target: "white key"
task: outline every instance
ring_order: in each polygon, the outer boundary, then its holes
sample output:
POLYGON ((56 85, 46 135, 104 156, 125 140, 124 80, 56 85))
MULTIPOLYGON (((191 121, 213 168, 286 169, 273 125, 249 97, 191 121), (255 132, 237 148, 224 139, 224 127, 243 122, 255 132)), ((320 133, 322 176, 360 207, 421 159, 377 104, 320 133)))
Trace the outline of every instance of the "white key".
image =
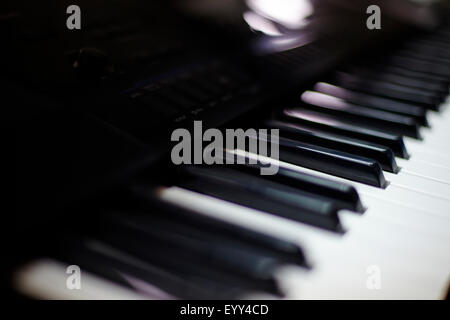
POLYGON ((425 163, 429 163, 434 165, 443 167, 448 168, 450 169, 450 154, 448 155, 440 154, 439 152, 429 153, 420 152, 419 150, 410 150, 411 156, 409 160, 414 161, 419 160, 417 161, 421 161, 425 163))
POLYGON ((438 197, 450 201, 450 185, 446 183, 433 179, 406 172, 397 174, 393 174, 388 172, 384 172, 385 178, 392 184, 390 185, 396 186, 430 195, 430 196, 434 197, 438 197))
POLYGON ((391 202, 387 202, 375 197, 371 197, 370 195, 361 195, 361 199, 366 206, 370 208, 362 217, 366 220, 376 220, 388 222, 392 224, 397 224, 425 235, 431 238, 435 238, 446 243, 450 240, 450 221, 427 213, 418 209, 410 208, 391 202))
POLYGON ((79 290, 69 290, 65 284, 69 275, 65 272, 68 266, 54 260, 42 259, 30 263, 20 268, 14 275, 14 285, 17 290, 23 294, 36 299, 80 300, 140 300, 148 298, 126 288, 82 270, 81 287, 79 290))
POLYGON ((413 158, 415 159, 404 160, 406 159, 396 159, 397 163, 401 168, 401 173, 407 173, 424 177, 434 180, 449 184, 450 182, 450 168, 426 162, 419 159, 413 158))
POLYGON ((416 151, 423 153, 436 153, 444 155, 449 155, 450 153, 450 148, 446 147, 442 147, 442 145, 434 143, 428 143, 407 137, 404 137, 404 140, 405 146, 408 152, 412 154, 415 150, 416 151))

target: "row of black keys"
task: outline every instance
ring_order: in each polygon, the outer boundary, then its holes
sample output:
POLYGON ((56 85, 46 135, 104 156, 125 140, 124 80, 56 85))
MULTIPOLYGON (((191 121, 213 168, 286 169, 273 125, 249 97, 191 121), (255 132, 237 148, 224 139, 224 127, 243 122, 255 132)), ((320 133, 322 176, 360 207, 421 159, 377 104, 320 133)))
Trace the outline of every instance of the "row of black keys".
MULTIPOLYGON (((400 172, 395 157, 409 158, 403 140, 403 135, 419 139, 418 128, 427 125, 426 115, 429 110, 437 110, 447 95, 450 82, 450 70, 444 64, 440 68, 431 60, 435 57, 425 53, 416 59, 419 64, 413 64, 405 53, 405 58, 394 58, 401 62, 401 70, 419 73, 414 77, 404 77, 392 70, 388 72, 368 65, 363 75, 349 67, 343 67, 347 72, 335 72, 328 82, 317 83, 311 90, 303 93, 297 106, 275 111, 272 118, 263 121, 260 127, 280 129, 279 157, 281 161, 362 183, 381 188, 388 185, 382 170, 394 173, 400 172), (428 69, 420 70, 422 62, 430 64, 428 69), (426 91, 415 87, 429 87, 426 91)), ((363 211, 357 193, 352 187, 283 168, 274 176, 259 176, 258 166, 219 166, 186 167, 181 170, 184 175, 176 185, 204 194, 336 232, 343 232, 337 211, 344 209, 359 212, 363 211)), ((433 36, 433 42, 437 48, 450 42, 450 36, 437 37, 433 36)), ((395 65, 390 56, 385 58, 386 70, 395 65)), ((418 56, 421 50, 417 50, 413 55, 418 56)))
POLYGON ((292 264, 305 268, 309 268, 302 249, 296 244, 269 236, 258 232, 201 215, 179 207, 153 199, 148 187, 135 188, 131 191, 133 195, 132 202, 140 204, 124 211, 118 210, 107 210, 100 218, 101 228, 93 235, 68 235, 62 243, 63 249, 57 258, 68 263, 76 263, 84 270, 101 276, 149 297, 166 299, 174 297, 188 299, 227 299, 242 298, 250 292, 264 292, 279 296, 283 295, 274 276, 274 270, 283 265, 292 264))
MULTIPOLYGON (((273 273, 280 265, 293 264, 308 268, 307 260, 298 245, 207 217, 151 198, 151 189, 145 181, 129 189, 134 198, 128 200, 133 209, 106 211, 101 221, 103 232, 69 241, 60 258, 71 263, 77 263, 83 268, 131 288, 145 295, 158 298, 175 297, 193 299, 239 298, 252 291, 260 291, 278 295, 282 294, 273 273)), ((380 187, 385 184, 382 169, 398 172, 394 155, 405 158, 409 157, 402 142, 402 135, 417 136, 414 128, 426 124, 426 110, 436 109, 446 94, 450 77, 442 73, 446 68, 418 70, 416 64, 399 65, 385 62, 384 69, 366 66, 367 76, 352 70, 344 69, 349 76, 372 80, 373 86, 354 87, 338 76, 333 79, 336 86, 320 83, 303 95, 301 105, 275 112, 275 117, 267 120, 261 127, 281 128, 280 159, 306 167, 380 187), (412 89, 411 83, 402 83, 407 80, 437 85, 426 90, 430 95, 422 95, 412 89), (324 93, 342 99, 338 100, 323 96, 324 93), (418 95, 433 100, 415 100, 418 95), (392 90, 384 90, 383 84, 389 86, 392 90)), ((342 231, 337 213, 342 208, 362 213, 364 209, 354 188, 346 184, 281 168, 277 175, 259 176, 260 163, 230 166, 188 166, 177 168, 178 185, 205 194, 337 232, 342 231)), ((433 53, 449 42, 449 38, 438 34, 404 46, 418 46, 414 54, 422 53, 418 61, 429 61, 438 55, 433 53)), ((410 58, 398 60, 405 64, 410 58)))

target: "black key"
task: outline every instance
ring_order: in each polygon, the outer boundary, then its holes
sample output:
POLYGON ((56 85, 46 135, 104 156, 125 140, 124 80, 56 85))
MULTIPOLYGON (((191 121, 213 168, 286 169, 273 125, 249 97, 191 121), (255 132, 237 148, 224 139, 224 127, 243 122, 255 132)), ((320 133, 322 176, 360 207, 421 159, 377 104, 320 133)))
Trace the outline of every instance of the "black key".
POLYGON ((425 45, 432 46, 441 50, 445 53, 447 53, 447 50, 450 50, 450 43, 449 43, 446 41, 442 41, 442 39, 436 38, 435 38, 428 36, 429 37, 424 37, 416 40, 417 43, 421 45, 425 45))
POLYGON ((221 166, 204 168, 204 167, 187 166, 183 168, 183 172, 188 175, 184 180, 178 183, 179 186, 214 197, 273 214, 304 223, 332 231, 338 232, 342 232, 342 230, 337 213, 337 209, 333 202, 319 196, 292 188, 228 168, 221 166))
POLYGON ((410 70, 402 67, 396 66, 391 66, 377 65, 374 67, 380 70, 382 70, 381 69, 392 73, 401 75, 407 77, 411 77, 424 80, 442 83, 444 86, 448 87, 450 80, 443 76, 436 75, 417 71, 410 70))
POLYGON ((450 59, 447 57, 438 57, 431 55, 425 54, 415 51, 407 50, 403 50, 401 49, 396 51, 395 56, 402 58, 400 57, 412 58, 423 61, 438 64, 442 64, 446 66, 450 63, 450 59))
POLYGON ((359 156, 331 149, 304 143, 297 142, 291 139, 279 138, 279 156, 280 160, 297 165, 344 178, 381 188, 385 188, 387 184, 380 165, 377 161, 359 156))
MULTIPOLYGON (((223 284, 219 282, 206 281, 202 278, 175 272, 145 261, 126 252, 112 247, 97 241, 89 241, 91 242, 77 243, 70 248, 66 245, 67 250, 65 250, 63 259, 71 263, 75 263, 83 269, 108 279, 142 293, 145 297, 146 293, 142 286, 155 287, 163 291, 160 298, 166 298, 175 297, 189 299, 197 299, 201 298, 208 299, 212 297, 219 298, 236 298, 242 295, 246 291, 241 287, 233 286, 230 284, 223 284), (164 296, 165 292, 169 297, 164 296)), ((154 296, 154 291, 149 294, 154 296)))
POLYGON ((446 58, 450 56, 450 46, 441 46, 437 44, 424 40, 416 40, 405 43, 403 46, 403 50, 421 53, 421 54, 430 56, 446 58))
POLYGON ((314 131, 296 124, 273 120, 271 120, 265 123, 270 128, 279 128, 281 136, 297 141, 337 150, 356 155, 375 160, 380 163, 383 169, 390 172, 397 173, 399 169, 396 163, 394 154, 390 149, 383 146, 329 133, 314 131))
POLYGON ((107 219, 103 225, 104 231, 102 236, 104 241, 145 261, 149 261, 173 270, 183 271, 183 267, 201 275, 207 275, 220 281, 230 275, 240 279, 243 283, 247 282, 246 286, 255 287, 260 286, 270 291, 277 291, 277 286, 273 276, 274 270, 282 264, 277 258, 242 246, 235 246, 227 240, 219 242, 203 237, 199 234, 195 235, 179 228, 169 221, 153 218, 142 220, 116 217, 107 219))
MULTIPOLYGON (((208 285, 212 287, 219 287, 233 289, 237 287, 244 291, 251 292, 258 291, 262 291, 281 296, 282 294, 278 286, 276 281, 273 277, 261 279, 257 279, 249 277, 242 273, 230 271, 229 266, 222 265, 210 264, 204 259, 189 255, 190 252, 173 250, 171 246, 153 246, 151 243, 146 246, 142 246, 142 239, 125 239, 118 237, 116 238, 112 237, 108 240, 114 241, 116 245, 124 244, 128 247, 123 249, 131 252, 135 255, 145 261, 149 261, 156 266, 168 271, 171 273, 187 279, 191 282, 199 282, 200 286, 208 285)), ((224 253, 224 251, 217 251, 217 253, 224 253)), ((249 266, 251 261, 246 261, 249 266)), ((234 259, 238 255, 233 255, 234 259)), ((213 254, 214 250, 209 252, 213 254)))
POLYGON ((440 82, 428 81, 411 77, 408 77, 389 72, 376 70, 370 70, 359 68, 350 68, 349 72, 355 75, 369 79, 378 81, 383 82, 388 82, 408 87, 429 91, 441 96, 446 93, 447 87, 444 83, 440 82))
POLYGON ((395 57, 395 56, 388 59, 387 63, 394 65, 403 67, 413 71, 422 72, 442 76, 449 80, 450 77, 450 69, 447 65, 443 65, 431 62, 429 62, 413 58, 405 57, 395 57))
MULTIPOLYGON (((283 167, 279 167, 278 172, 274 175, 265 175, 260 177, 266 179, 276 182, 298 189, 316 194, 333 200, 337 208, 342 209, 346 209, 363 214, 364 208, 361 202, 358 194, 355 188, 348 184, 338 182, 308 174, 288 169, 283 167)), ((241 171, 250 173, 254 175, 259 174, 260 168, 264 166, 262 163, 250 164, 247 158, 247 163, 244 165, 235 165, 233 168, 241 171)))
POLYGON ((425 108, 418 106, 404 103, 389 99, 366 94, 361 93, 349 90, 323 82, 320 82, 314 85, 314 90, 326 94, 339 98, 354 104, 386 111, 398 114, 406 115, 415 119, 421 124, 425 126, 428 126, 427 116, 427 112, 425 108))
POLYGON ((439 106, 441 97, 432 93, 422 90, 407 87, 395 84, 366 79, 341 72, 337 72, 332 83, 341 86, 345 88, 376 95, 396 99, 410 103, 422 105, 430 109, 436 110, 439 106))
POLYGON ((420 138, 419 129, 419 125, 416 120, 410 117, 373 109, 367 108, 357 105, 353 105, 342 100, 325 94, 310 91, 306 91, 301 95, 302 109, 307 108, 311 110, 336 116, 344 120, 360 125, 378 130, 396 134, 405 135, 416 138, 420 138))
MULTIPOLYGON (((135 186, 132 191, 139 197, 139 201, 148 204, 143 207, 144 212, 148 211, 152 218, 156 216, 160 219, 169 219, 174 228, 191 228, 191 234, 195 233, 199 236, 208 238, 219 242, 232 240, 238 246, 245 246, 274 257, 282 261, 304 266, 308 265, 302 249, 297 244, 277 238, 237 225, 229 223, 199 214, 178 206, 156 200, 152 200, 149 204, 148 185, 142 186, 135 186)), ((145 221, 145 217, 140 216, 140 219, 145 221)))
POLYGON ((395 155, 404 158, 409 158, 402 136, 389 134, 382 132, 347 123, 335 117, 310 111, 304 111, 292 109, 287 109, 283 111, 282 116, 299 123, 303 126, 313 129, 319 129, 324 131, 333 133, 375 143, 389 148, 393 151, 395 155))
POLYGON ((443 41, 444 41, 450 45, 450 28, 447 23, 447 26, 441 28, 435 33, 433 33, 430 35, 438 38, 443 41))

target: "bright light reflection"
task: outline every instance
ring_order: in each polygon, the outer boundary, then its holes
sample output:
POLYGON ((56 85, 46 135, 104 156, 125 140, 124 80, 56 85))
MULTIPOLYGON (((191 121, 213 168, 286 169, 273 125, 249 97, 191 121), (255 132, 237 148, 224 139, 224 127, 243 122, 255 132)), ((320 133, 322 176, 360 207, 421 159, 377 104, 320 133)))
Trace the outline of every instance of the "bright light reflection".
POLYGON ((313 14, 314 10, 310 0, 246 0, 248 7, 258 14, 291 29, 297 29, 306 25, 307 23, 306 19, 313 14))
POLYGON ((246 22, 253 30, 262 32, 265 34, 272 36, 278 36, 282 34, 280 32, 273 22, 259 15, 252 11, 248 11, 243 14, 243 17, 246 22))

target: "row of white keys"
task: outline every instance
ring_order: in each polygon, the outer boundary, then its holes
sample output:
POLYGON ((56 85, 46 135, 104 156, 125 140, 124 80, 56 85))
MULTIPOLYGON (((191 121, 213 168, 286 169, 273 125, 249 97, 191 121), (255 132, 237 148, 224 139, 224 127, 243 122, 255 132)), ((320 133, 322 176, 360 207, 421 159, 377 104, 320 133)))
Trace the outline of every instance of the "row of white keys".
MULTIPOLYGON (((292 270, 278 273, 282 284, 293 284, 294 279, 298 279, 287 297, 292 298, 430 298, 434 299, 441 298, 447 280, 449 263, 446 258, 438 259, 440 252, 435 246, 439 241, 431 241, 414 233, 399 232, 397 228, 392 228, 390 233, 385 231, 380 234, 381 240, 372 232, 369 236, 367 231, 371 228, 368 221, 366 225, 353 223, 352 229, 343 236, 284 219, 276 216, 175 187, 160 191, 161 198, 190 208, 200 213, 212 216, 269 234, 297 242, 306 249, 306 253, 313 263, 312 271, 304 272, 296 269, 296 277, 291 277, 292 270), (367 278, 366 271, 371 265, 376 265, 383 273, 383 287, 379 290, 369 290, 366 285, 367 278), (328 280, 335 278, 344 283, 334 284, 328 280), (342 295, 343 291, 351 292, 355 295, 342 295), (414 243, 407 242, 415 238, 419 239, 414 243), (411 283, 418 287, 412 291, 411 283), (316 290, 306 290, 308 286, 316 290), (426 251, 435 251, 427 255, 426 251), (436 261, 440 267, 436 268, 436 261), (304 290, 297 291, 298 287, 304 290)), ((390 223, 386 223, 376 226, 383 228, 390 223)))

